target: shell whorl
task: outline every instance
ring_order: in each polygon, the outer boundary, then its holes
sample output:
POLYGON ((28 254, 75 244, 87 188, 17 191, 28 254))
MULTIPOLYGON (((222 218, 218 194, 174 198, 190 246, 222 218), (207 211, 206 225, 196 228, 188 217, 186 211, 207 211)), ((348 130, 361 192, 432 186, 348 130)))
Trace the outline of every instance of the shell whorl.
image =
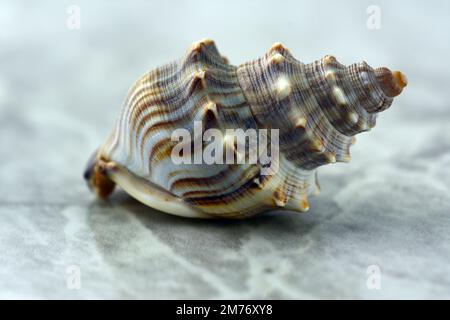
MULTIPOLYGON (((307 196, 319 190, 315 169, 324 164, 336 162, 348 162, 350 158, 349 150, 355 135, 374 127, 377 113, 388 108, 406 84, 406 78, 400 73, 385 68, 373 69, 364 62, 347 66, 342 65, 331 55, 307 65, 298 61, 280 44, 275 44, 262 58, 237 66, 230 65, 219 53, 213 41, 205 40, 194 44, 183 58, 149 72, 140 78, 129 92, 116 126, 107 141, 96 154, 97 161, 91 162, 88 178, 95 189, 99 187, 92 175, 108 175, 108 170, 94 170, 100 163, 112 163, 126 173, 127 179, 139 179, 139 186, 144 180, 150 188, 159 189, 202 214, 225 217, 242 218, 275 207, 305 212, 309 207, 307 196), (175 164, 171 158, 171 153, 177 142, 171 141, 171 134, 176 129, 183 128, 194 134, 194 121, 201 121, 203 131, 212 127, 223 132, 227 129, 279 129, 279 147, 278 172, 272 176, 261 175, 261 164, 175 164)), ((116 174, 110 176, 114 182, 125 181, 116 174)), ((164 210, 164 205, 161 210, 176 214, 173 210, 164 210)), ((133 188, 133 183, 127 183, 127 188, 133 188)), ((106 192, 96 191, 104 197, 106 192)), ((141 200, 152 206, 151 201, 141 200)), ((145 192, 138 193, 145 198, 145 192)))

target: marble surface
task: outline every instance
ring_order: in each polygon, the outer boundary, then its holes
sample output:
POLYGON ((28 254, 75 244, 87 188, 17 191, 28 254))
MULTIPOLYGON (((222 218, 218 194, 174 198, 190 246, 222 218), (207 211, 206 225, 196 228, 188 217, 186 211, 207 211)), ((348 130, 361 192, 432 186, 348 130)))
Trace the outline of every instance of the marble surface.
POLYGON ((444 1, 427 2, 376 1, 381 10, 381 30, 369 30, 366 25, 368 7, 373 1, 315 1, 309 4, 297 1, 204 1, 140 2, 128 7, 125 2, 53 1, 39 3, 2 1, 0 9, 0 298, 190 298, 194 299, 217 298, 341 298, 345 299, 418 298, 450 298, 450 80, 448 64, 450 23, 447 16, 450 4, 444 1), (112 126, 128 87, 144 71, 180 56, 191 42, 205 37, 215 38, 219 49, 234 65, 258 57, 276 41, 283 42, 300 60, 308 62, 332 53, 345 64, 363 60, 374 66, 385 65, 402 71, 409 77, 409 86, 389 111, 379 117, 377 127, 369 133, 361 135, 352 150, 353 162, 325 167, 320 170, 322 193, 311 201, 311 211, 306 214, 272 212, 247 221, 196 221, 164 215, 146 207, 118 191, 107 203, 97 202, 87 189, 81 176, 87 157, 105 138, 112 126), (75 3, 81 10, 81 30, 68 30, 66 7, 75 3), (367 286, 369 265, 380 268, 380 289, 374 290, 367 286))

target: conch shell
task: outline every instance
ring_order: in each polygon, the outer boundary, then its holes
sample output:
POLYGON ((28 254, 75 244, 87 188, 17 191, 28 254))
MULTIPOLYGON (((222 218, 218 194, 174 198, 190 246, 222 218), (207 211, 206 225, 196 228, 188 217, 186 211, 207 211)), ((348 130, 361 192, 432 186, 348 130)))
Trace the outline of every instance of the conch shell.
MULTIPOLYGON (((227 63, 227 59, 220 55, 212 39, 194 43, 182 59, 160 67, 142 76, 130 90, 117 123, 109 138, 90 158, 84 178, 100 198, 106 198, 113 190, 116 184, 142 203, 164 212, 180 216, 208 218, 212 217, 239 218, 251 216, 270 209, 284 209, 302 212, 309 210, 308 195, 319 192, 316 169, 323 164, 350 161, 349 147, 354 143, 354 135, 374 127, 377 114, 388 108, 408 82, 402 73, 384 68, 373 69, 364 62, 345 66, 329 55, 310 64, 305 64, 295 59, 288 50, 280 44, 274 44, 264 56, 236 67, 227 63), (177 143, 171 137, 175 129, 183 128, 195 136, 195 122, 201 123, 201 134, 210 127, 224 133, 226 129, 277 129, 279 142, 276 162, 278 170, 272 174, 262 174, 263 163, 174 163, 172 156, 177 143)), ((235 143, 227 141, 225 133, 222 147, 237 154, 235 143)), ((244 155, 248 157, 253 151, 245 150, 244 155)))

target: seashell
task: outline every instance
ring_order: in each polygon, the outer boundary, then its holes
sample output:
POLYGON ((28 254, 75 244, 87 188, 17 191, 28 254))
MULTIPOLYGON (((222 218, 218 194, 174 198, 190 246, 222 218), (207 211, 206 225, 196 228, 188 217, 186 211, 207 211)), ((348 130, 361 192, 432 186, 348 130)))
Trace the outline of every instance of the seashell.
POLYGON ((184 57, 147 73, 136 82, 129 92, 116 125, 108 139, 93 155, 89 161, 85 175, 89 185, 100 198, 106 198, 113 191, 116 184, 142 203, 164 212, 181 216, 208 218, 213 217, 236 218, 248 217, 270 209, 283 209, 303 212, 309 209, 308 196, 319 192, 320 188, 317 179, 317 168, 325 164, 350 161, 349 147, 355 142, 354 135, 373 128, 378 113, 390 107, 395 96, 399 95, 407 83, 406 77, 400 72, 382 68, 373 69, 365 62, 345 66, 329 55, 310 64, 305 64, 295 59, 288 50, 280 44, 274 44, 266 54, 259 59, 236 66, 231 65, 221 56, 212 40, 204 40, 193 44, 184 57), (255 154, 261 156, 263 151, 275 145, 273 138, 278 131, 277 157, 271 157, 270 162, 244 163, 175 163, 172 152, 181 146, 172 137, 173 132, 182 128, 193 137, 178 152, 194 148, 193 154, 185 157, 202 157, 201 150, 210 144, 203 137, 209 128, 224 134, 222 144, 224 152, 232 152, 234 159, 245 159, 255 154), (240 151, 236 147, 236 140, 227 136, 226 129, 269 130, 265 135, 258 136, 258 142, 270 140, 264 148, 240 151), (195 123, 200 123, 200 140, 196 140, 195 123), (273 164, 277 169, 270 174, 261 173, 273 164), (194 141, 200 141, 200 147, 194 141))

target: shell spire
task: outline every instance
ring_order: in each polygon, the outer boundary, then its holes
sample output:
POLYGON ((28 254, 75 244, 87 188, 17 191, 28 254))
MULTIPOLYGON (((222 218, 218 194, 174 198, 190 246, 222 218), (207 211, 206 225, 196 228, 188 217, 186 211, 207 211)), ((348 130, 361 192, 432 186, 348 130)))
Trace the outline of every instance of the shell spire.
POLYGON ((387 68, 377 68, 375 71, 375 75, 378 82, 381 88, 385 94, 389 97, 394 97, 399 95, 407 84, 407 80, 406 76, 399 71, 392 72, 387 68))
POLYGON ((305 212, 309 209, 308 196, 318 194, 317 168, 326 164, 351 161, 350 147, 355 141, 355 136, 374 127, 378 113, 388 109, 407 84, 406 77, 400 72, 382 68, 373 69, 365 62, 344 66, 330 55, 308 64, 298 61, 281 43, 276 43, 260 58, 235 67, 220 54, 213 40, 205 39, 193 44, 181 59, 160 67, 147 73, 136 82, 125 101, 119 119, 110 136, 89 161, 85 176, 89 185, 99 197, 106 198, 117 184, 134 197, 145 204, 168 213, 189 217, 210 217, 243 218, 271 209, 305 212), (258 141, 258 148, 240 148, 239 135, 229 135, 229 129, 243 136, 243 141, 258 141), (182 132, 177 139, 173 139, 175 132, 182 132), (176 153, 183 161, 174 160, 176 153))

